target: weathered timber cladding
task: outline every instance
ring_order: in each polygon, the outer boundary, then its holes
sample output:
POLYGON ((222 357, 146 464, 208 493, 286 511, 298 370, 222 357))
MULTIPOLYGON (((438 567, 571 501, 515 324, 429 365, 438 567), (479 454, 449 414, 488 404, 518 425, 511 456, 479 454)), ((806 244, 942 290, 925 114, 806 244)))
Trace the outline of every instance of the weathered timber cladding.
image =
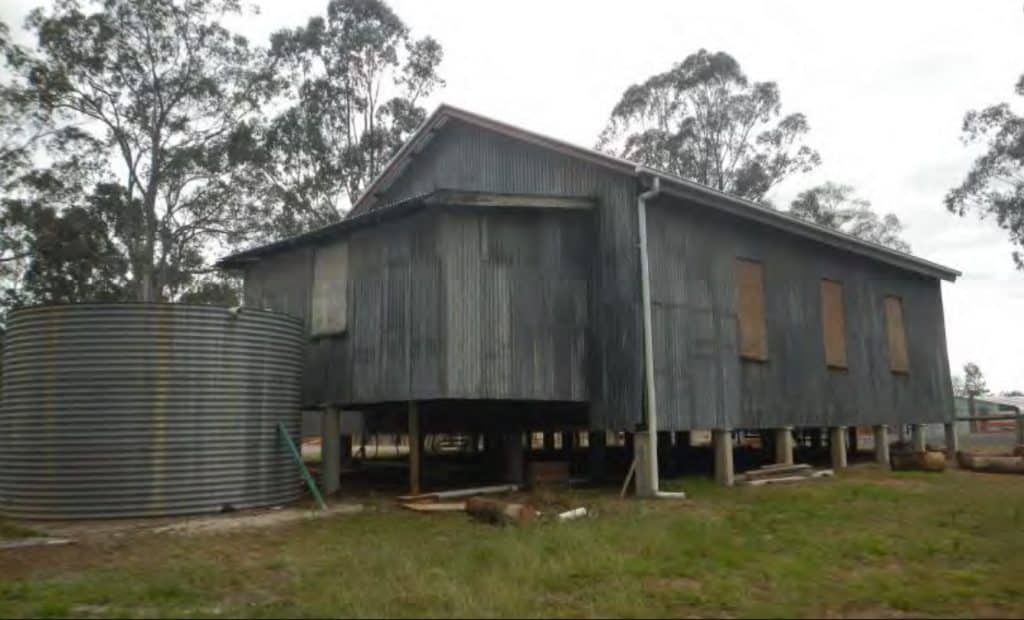
MULTIPOLYGON (((347 330, 344 334, 313 339, 308 347, 306 404, 332 402, 350 407, 408 400, 457 399, 505 399, 585 402, 588 397, 586 376, 588 301, 593 212, 519 209, 502 211, 457 208, 421 212, 356 232, 336 242, 349 244, 347 330)), ((271 282, 280 283, 283 276, 275 270, 249 269, 245 303, 266 308, 288 301, 280 295, 267 295, 271 282)), ((301 257, 279 263, 292 276, 301 280, 301 257)), ((291 308, 307 307, 295 300, 291 308)))
POLYGON ((952 403, 939 282, 765 228, 676 199, 662 198, 653 204, 649 216, 659 428, 675 430, 715 427, 817 426, 942 421, 952 403), (765 363, 740 360, 737 334, 736 257, 760 260, 764 270, 767 349, 765 363), (846 314, 845 332, 848 370, 826 368, 820 283, 825 278, 842 282, 846 314), (896 295, 903 299, 910 372, 904 376, 890 371, 886 325, 885 296, 896 295))
POLYGON ((639 266, 637 249, 636 208, 637 185, 634 178, 614 172, 593 164, 452 119, 415 159, 378 202, 385 204, 440 189, 452 189, 513 194, 563 195, 593 198, 596 203, 592 236, 588 248, 591 261, 589 319, 590 331, 587 382, 590 387, 590 416, 593 429, 632 429, 640 419, 642 365, 636 363, 642 352, 641 323, 639 308, 639 266))

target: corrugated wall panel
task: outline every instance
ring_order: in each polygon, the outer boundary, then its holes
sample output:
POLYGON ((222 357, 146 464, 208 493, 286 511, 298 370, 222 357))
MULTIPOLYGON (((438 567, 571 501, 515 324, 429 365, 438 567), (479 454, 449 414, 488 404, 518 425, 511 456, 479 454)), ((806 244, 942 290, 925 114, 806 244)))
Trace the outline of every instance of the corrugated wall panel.
MULTIPOLYGON (((594 198, 597 203, 593 227, 586 238, 588 293, 588 334, 586 376, 580 381, 588 386, 591 426, 596 429, 632 429, 640 420, 642 365, 635 363, 640 357, 642 344, 639 305, 639 271, 635 206, 637 190, 635 179, 495 133, 452 121, 440 132, 379 200, 380 205, 441 189, 455 188, 469 191, 580 196, 594 198)), ((468 343, 452 342, 447 345, 458 348, 468 343)))
POLYGON ((952 403, 939 282, 778 233, 677 200, 661 199, 650 209, 652 292, 655 308, 656 365, 660 429, 679 430, 725 426, 740 428, 885 424, 943 421, 952 403), (739 257, 760 260, 764 267, 768 361, 740 361, 736 343, 735 261, 739 257), (844 284, 848 370, 828 369, 825 362, 820 284, 824 277, 844 284), (908 375, 893 374, 889 368, 883 298, 891 293, 903 299, 911 371, 908 375))

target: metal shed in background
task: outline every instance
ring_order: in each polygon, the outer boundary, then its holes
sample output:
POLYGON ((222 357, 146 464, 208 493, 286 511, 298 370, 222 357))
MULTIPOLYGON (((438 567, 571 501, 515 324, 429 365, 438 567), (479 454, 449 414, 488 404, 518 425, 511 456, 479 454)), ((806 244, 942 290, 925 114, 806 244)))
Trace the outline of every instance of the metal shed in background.
POLYGON ((161 304, 91 304, 20 309, 10 313, 3 355, 2 399, 0 403, 0 513, 23 518, 75 518, 185 514, 284 503, 299 496, 299 477, 278 436, 277 425, 283 422, 293 438, 299 436, 303 330, 300 320, 281 314, 247 309, 237 313, 220 307, 161 304))

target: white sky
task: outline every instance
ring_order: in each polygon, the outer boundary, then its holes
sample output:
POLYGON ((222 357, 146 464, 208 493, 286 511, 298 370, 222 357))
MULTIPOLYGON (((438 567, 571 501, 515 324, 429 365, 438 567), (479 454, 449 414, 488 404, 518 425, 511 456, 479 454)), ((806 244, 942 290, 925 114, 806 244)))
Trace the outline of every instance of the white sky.
MULTIPOLYGON (((959 142, 959 127, 965 110, 1014 99, 1013 85, 1024 70, 1024 4, 1019 0, 945 2, 877 1, 726 1, 706 2, 650 1, 614 2, 551 0, 391 0, 391 5, 417 36, 430 34, 442 43, 446 56, 440 70, 448 85, 428 101, 428 108, 442 101, 584 146, 592 146, 624 88, 666 68, 700 48, 731 53, 752 80, 773 80, 779 83, 785 112, 803 111, 812 126, 808 142, 820 151, 825 163, 814 173, 789 180, 769 197, 784 206, 797 192, 827 179, 852 184, 881 211, 895 212, 906 225, 905 236, 916 254, 964 272, 957 284, 943 284, 950 362, 957 371, 968 360, 979 363, 992 390, 1024 389, 1024 337, 1018 330, 1024 322, 1024 273, 1013 270, 1007 235, 992 223, 948 215, 941 200, 948 189, 960 183, 973 155, 959 142)), ((262 43, 273 30, 303 24, 309 16, 325 13, 326 0, 263 1, 259 15, 245 19, 242 34, 262 43)), ((3 0, 0 17, 16 30, 35 1, 3 0)))

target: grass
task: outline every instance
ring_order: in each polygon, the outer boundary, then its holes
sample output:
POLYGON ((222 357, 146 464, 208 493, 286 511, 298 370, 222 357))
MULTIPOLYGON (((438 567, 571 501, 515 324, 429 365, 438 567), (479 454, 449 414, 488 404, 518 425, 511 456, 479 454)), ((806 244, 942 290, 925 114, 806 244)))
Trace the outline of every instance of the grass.
POLYGON ((7 539, 16 539, 33 537, 41 535, 36 530, 13 523, 1 517, 0 518, 0 541, 7 539))
POLYGON ((700 478, 680 481, 692 498, 685 502, 617 501, 611 491, 571 491, 554 499, 565 506, 586 505, 597 511, 595 518, 563 524, 543 523, 527 529, 499 528, 476 523, 461 514, 423 515, 397 511, 385 503, 366 513, 256 531, 187 537, 151 534, 89 548, 26 549, 0 558, 0 616, 556 616, 941 616, 1024 616, 1024 477, 980 475, 957 471, 940 474, 895 473, 860 465, 835 480, 787 487, 720 489, 700 478))

